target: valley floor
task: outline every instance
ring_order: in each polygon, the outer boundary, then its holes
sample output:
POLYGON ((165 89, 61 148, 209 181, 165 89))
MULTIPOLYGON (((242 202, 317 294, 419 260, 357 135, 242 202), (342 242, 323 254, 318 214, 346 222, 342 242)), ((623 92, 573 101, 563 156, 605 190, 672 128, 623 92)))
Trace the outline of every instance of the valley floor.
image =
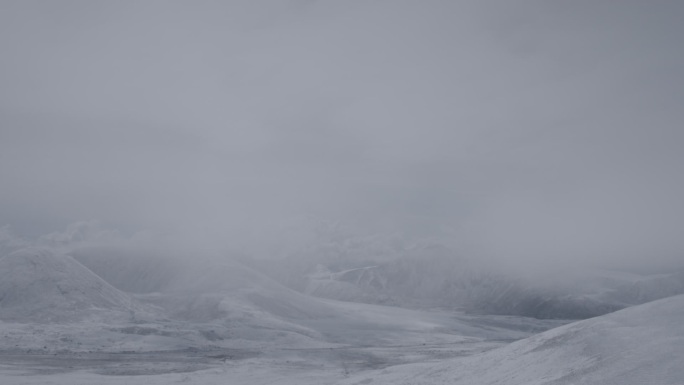
MULTIPOLYGON (((319 332, 323 340, 313 343, 295 339, 291 344, 273 341, 273 345, 236 339, 231 349, 232 341, 215 341, 203 348, 185 335, 191 325, 176 324, 177 334, 194 346, 181 349, 154 350, 156 346, 170 347, 169 343, 156 336, 137 336, 116 348, 108 347, 106 343, 124 338, 131 339, 131 334, 112 335, 112 330, 131 330, 102 324, 84 324, 80 327, 67 325, 35 325, 0 323, 0 337, 5 341, 0 352, 0 383, 4 385, 27 384, 164 384, 180 383, 217 384, 333 384, 353 376, 382 370, 399 365, 419 363, 430 366, 445 359, 468 356, 506 345, 510 342, 562 324, 564 321, 543 321, 519 317, 477 316, 439 311, 419 311, 371 305, 329 301, 348 315, 348 319, 341 318, 303 321, 305 326, 319 332), (53 342, 52 346, 40 346, 48 340, 53 342)), ((169 332, 170 325, 156 326, 169 332)))
POLYGON ((333 384, 350 376, 389 367, 400 358, 404 360, 407 356, 414 355, 417 360, 430 357, 425 363, 435 363, 437 357, 452 357, 468 355, 488 350, 501 345, 501 343, 473 342, 454 345, 422 345, 418 346, 310 349, 299 349, 295 352, 286 350, 275 351, 254 357, 254 351, 229 350, 129 353, 78 353, 26 354, 5 352, 0 354, 0 383, 9 385, 30 384, 167 384, 171 383, 232 384, 333 384))

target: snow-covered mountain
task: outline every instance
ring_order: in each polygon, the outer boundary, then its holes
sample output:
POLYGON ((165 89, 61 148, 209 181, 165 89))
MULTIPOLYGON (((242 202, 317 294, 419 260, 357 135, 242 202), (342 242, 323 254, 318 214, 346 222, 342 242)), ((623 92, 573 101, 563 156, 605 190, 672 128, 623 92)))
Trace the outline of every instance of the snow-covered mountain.
POLYGON ((268 277, 230 258, 212 258, 200 253, 194 256, 171 252, 143 251, 120 248, 98 248, 92 247, 75 251, 71 253, 75 258, 114 286, 148 300, 156 298, 163 305, 162 298, 173 298, 174 304, 165 304, 172 317, 190 317, 196 320, 208 321, 232 311, 221 304, 229 297, 239 297, 251 303, 257 303, 270 313, 287 318, 303 318, 324 316, 331 310, 319 300, 287 288, 268 277), (201 303, 202 309, 197 308, 201 303))
POLYGON ((0 258, 0 319, 5 321, 26 322, 62 322, 80 320, 94 316, 107 317, 117 316, 124 318, 147 312, 146 308, 127 294, 115 288, 71 257, 42 248, 29 248, 17 251, 0 258))
POLYGON ((315 269, 304 278, 307 282, 304 291, 312 295, 342 300, 416 307, 441 307, 496 314, 520 315, 542 318, 582 319, 604 314, 630 306, 684 293, 684 272, 651 275, 621 274, 610 272, 575 273, 576 283, 566 276, 563 282, 537 282, 472 264, 463 259, 425 255, 404 257, 378 265, 343 270, 334 272, 322 265, 317 265, 315 269))
MULTIPOLYGON (((431 312, 325 300, 295 291, 232 259, 173 253, 121 247, 88 247, 73 251, 68 255, 39 248, 23 249, 0 259, 0 319, 0 331, 13 338, 0 340, 0 350, 19 347, 64 350, 116 352, 125 349, 140 351, 180 349, 225 349, 238 347, 263 351, 286 348, 326 348, 372 344, 394 346, 399 341, 417 346, 427 343, 478 343, 492 340, 497 344, 555 326, 555 322, 540 322, 533 320, 503 319, 492 324, 478 318, 450 312, 431 312)), ((392 356, 403 356, 403 351, 392 356)))
POLYGON ((340 384, 421 384, 516 385, 521 384, 556 385, 585 384, 622 385, 640 385, 644 384, 679 385, 684 378, 684 367, 681 363, 684 352, 684 296, 676 296, 623 310, 607 315, 566 325, 482 354, 451 360, 435 365, 406 365, 351 378, 340 384))
POLYGON ((322 242, 280 260, 264 262, 251 262, 254 266, 292 288, 314 296, 339 300, 419 308, 439 307, 492 314, 519 315, 539 318, 582 319, 604 314, 630 306, 670 296, 684 293, 684 272, 644 275, 606 270, 551 271, 531 277, 501 269, 491 263, 485 263, 465 257, 451 248, 437 242, 422 242, 390 245, 383 237, 367 237, 360 240, 347 239, 335 242, 322 242))
MULTIPOLYGON (((64 254, 41 248, 28 248, 0 258, 0 351, 20 360, 36 359, 15 354, 60 354, 55 364, 70 359, 70 354, 154 354, 176 352, 203 352, 201 362, 188 367, 203 368, 217 364, 212 357, 227 353, 239 357, 257 357, 258 365, 296 365, 297 370, 325 370, 328 379, 340 379, 335 370, 356 383, 467 383, 471 384, 516 383, 564 384, 577 383, 619 383, 630 375, 628 364, 642 371, 634 377, 644 382, 651 375, 659 383, 684 378, 667 358, 681 356, 684 297, 675 297, 562 327, 509 345, 511 340, 518 340, 566 323, 562 321, 422 309, 355 303, 357 293, 379 295, 390 289, 401 301, 448 298, 444 286, 479 296, 500 294, 505 281, 475 270, 457 269, 441 248, 414 249, 415 255, 362 268, 349 268, 333 273, 321 265, 311 278, 348 285, 351 302, 339 302, 315 297, 290 289, 235 259, 115 247, 86 247, 64 254), (452 285, 446 277, 459 277, 468 285, 452 285), (434 275, 434 282, 425 282, 424 275, 434 275), (622 352, 637 349, 623 360, 622 352), (418 261, 433 261, 417 268, 418 261), (385 368, 380 374, 372 368, 385 368)), ((612 296, 615 292, 598 290, 630 283, 633 293, 627 297, 643 299, 677 289, 677 278, 671 275, 642 278, 627 273, 588 279, 598 286, 585 285, 591 294, 612 296), (658 284, 664 278, 672 279, 672 286, 658 284)), ((509 289, 510 296, 499 300, 524 298, 521 289, 509 289)))

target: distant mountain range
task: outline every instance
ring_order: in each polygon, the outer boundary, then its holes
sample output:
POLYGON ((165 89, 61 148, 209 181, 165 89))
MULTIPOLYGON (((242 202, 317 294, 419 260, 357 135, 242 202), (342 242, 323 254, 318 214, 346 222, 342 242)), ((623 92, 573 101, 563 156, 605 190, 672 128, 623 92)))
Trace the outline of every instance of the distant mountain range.
POLYGON ((530 320, 505 322, 495 327, 473 317, 448 313, 429 313, 413 310, 325 300, 286 287, 265 275, 233 259, 217 256, 197 255, 120 247, 84 247, 65 254, 45 247, 28 247, 0 257, 0 330, 7 338, 0 340, 0 349, 44 347, 48 349, 85 351, 158 350, 193 348, 201 349, 246 347, 270 349, 276 347, 331 347, 344 342, 390 344, 398 340, 417 340, 461 341, 465 339, 506 340, 521 338, 535 331, 544 330, 558 323, 530 320))
MULTIPOLYGON (((362 267, 344 266, 308 256, 287 267, 288 257, 264 270, 294 278, 293 272, 303 271, 300 291, 289 288, 235 259, 118 247, 86 247, 66 253, 31 246, 0 257, 0 351, 25 357, 95 353, 202 351, 209 358, 214 351, 229 352, 239 359, 260 356, 264 362, 286 362, 294 357, 321 365, 341 365, 345 378, 339 384, 529 384, 567 385, 575 383, 628 384, 679 384, 684 377, 679 360, 683 354, 684 296, 675 296, 570 324, 563 320, 544 320, 495 314, 524 314, 544 318, 585 317, 682 291, 682 273, 643 276, 621 272, 597 272, 555 281, 555 286, 542 281, 534 285, 452 256, 449 248, 435 244, 411 247, 410 252, 396 258, 383 254, 383 259, 362 267), (415 310, 410 307, 440 307, 444 310, 415 310), (351 363, 364 370, 352 376, 351 363), (385 303, 395 306, 380 306, 358 302, 385 303), (303 261, 318 262, 308 269, 303 261), (311 296, 345 299, 341 302, 311 296)), ((353 261, 362 264, 361 251, 353 261)))
MULTIPOLYGON (((293 289, 315 296, 346 301, 380 304, 416 308, 435 307, 490 314, 519 315, 538 318, 581 319, 597 316, 638 304, 670 296, 684 293, 684 270, 661 274, 640 274, 607 270, 585 270, 550 272, 533 276, 508 272, 503 269, 466 258, 446 246, 436 243, 411 244, 397 247, 393 250, 386 244, 384 248, 372 243, 346 241, 311 247, 279 260, 252 260, 246 262, 293 289)), ((373 238, 376 243, 383 238, 373 238)))

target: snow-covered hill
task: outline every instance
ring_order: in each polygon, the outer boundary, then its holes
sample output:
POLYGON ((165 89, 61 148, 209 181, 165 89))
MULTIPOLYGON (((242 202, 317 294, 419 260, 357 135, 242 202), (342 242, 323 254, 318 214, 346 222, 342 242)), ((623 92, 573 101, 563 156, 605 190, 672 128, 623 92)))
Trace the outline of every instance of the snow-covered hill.
MULTIPOLYGON (((316 298, 293 290, 235 260, 210 257, 173 256, 145 250, 88 247, 71 253, 74 257, 37 248, 24 249, 0 259, 0 352, 15 360, 32 361, 49 354, 55 366, 73 359, 72 354, 140 354, 146 357, 163 352, 170 357, 180 351, 205 352, 188 370, 216 366, 214 356, 253 357, 257 365, 294 365, 301 370, 304 363, 328 372, 338 370, 347 378, 343 384, 440 384, 592 384, 681 383, 684 374, 674 361, 684 355, 684 296, 669 298, 543 332, 564 322, 519 317, 466 314, 452 311, 416 310, 316 298), (508 343, 540 332, 544 333, 510 344, 508 343)), ((329 272, 320 267, 315 279, 329 279, 361 288, 385 289, 401 282, 423 294, 444 286, 438 272, 457 274, 440 264, 414 269, 411 260, 396 264, 413 271, 414 275, 380 266, 329 272), (424 272, 437 276, 433 286, 420 283, 424 272)), ((604 277, 598 288, 630 286, 642 299, 676 289, 676 276, 671 287, 664 287, 646 278, 626 274, 604 277)), ((142 372, 158 370, 153 364, 139 364, 142 372)), ((473 278, 471 285, 489 285, 487 280, 473 278)), ((590 286, 587 291, 599 293, 598 289, 590 286)))
POLYGON ((583 319, 604 314, 637 304, 684 293, 684 272, 645 275, 607 270, 586 270, 537 272, 527 277, 527 273, 507 271, 495 265, 468 258, 439 242, 419 242, 391 247, 379 247, 376 243, 386 239, 373 236, 373 242, 352 241, 324 242, 278 261, 253 262, 254 266, 292 288, 314 296, 339 300, 417 308, 441 307, 489 314, 516 315, 540 318, 571 319, 583 319), (385 250, 378 258, 377 249, 385 250))
POLYGON ((17 251, 0 258, 0 319, 5 321, 24 322, 63 322, 80 320, 96 316, 105 317, 120 317, 125 319, 143 313, 147 313, 147 309, 125 293, 115 288, 71 257, 42 248, 30 248, 17 251))
POLYGON ((106 248, 88 248, 72 252, 75 258, 117 288, 135 294, 140 298, 158 303, 164 307, 172 317, 197 321, 211 321, 234 313, 236 309, 247 305, 284 319, 299 319, 324 317, 330 314, 331 308, 318 299, 307 296, 285 287, 266 276, 230 258, 212 258, 200 253, 190 256, 177 253, 163 253, 159 251, 106 248), (242 305, 229 306, 228 301, 243 301, 242 305))
POLYGON ((118 248, 99 248, 89 247, 72 252, 75 258, 117 288, 131 293, 140 301, 162 309, 170 319, 198 324, 214 324, 217 335, 224 339, 237 338, 255 341, 267 341, 273 345, 281 341, 309 346, 326 342, 347 342, 353 340, 367 343, 371 340, 392 343, 393 338, 406 340, 408 335, 414 335, 416 344, 440 338, 444 341, 460 341, 464 338, 489 339, 511 339, 520 338, 535 330, 551 327, 552 323, 547 326, 536 325, 534 321, 524 322, 513 320, 507 326, 505 320, 499 328, 479 325, 479 320, 455 313, 450 316, 438 315, 416 311, 330 301, 301 293, 286 287, 261 273, 233 259, 210 257, 200 254, 191 256, 167 252, 118 248), (417 329, 415 325, 427 325, 417 329))
POLYGON ((588 384, 617 385, 641 385, 645 384, 676 385, 684 383, 684 367, 681 362, 684 355, 684 296, 676 296, 634 307, 603 316, 566 325, 482 354, 451 360, 435 365, 405 365, 345 380, 341 384, 449 384, 488 385, 499 384, 516 385, 521 384, 553 385, 588 384))
POLYGON ((16 252, 0 260, 0 298, 0 354, 23 355, 18 360, 35 360, 34 355, 59 355, 54 364, 72 359, 71 354, 151 354, 162 351, 168 356, 189 349, 203 356, 201 367, 216 364, 209 356, 225 354, 239 359, 257 356, 283 362, 315 362, 315 367, 340 368, 346 372, 409 362, 456 356, 489 349, 558 325, 562 322, 510 317, 476 316, 444 311, 423 311, 321 299, 292 290, 235 260, 199 254, 193 256, 132 248, 88 247, 71 252, 74 257, 42 249, 28 249, 16 252))

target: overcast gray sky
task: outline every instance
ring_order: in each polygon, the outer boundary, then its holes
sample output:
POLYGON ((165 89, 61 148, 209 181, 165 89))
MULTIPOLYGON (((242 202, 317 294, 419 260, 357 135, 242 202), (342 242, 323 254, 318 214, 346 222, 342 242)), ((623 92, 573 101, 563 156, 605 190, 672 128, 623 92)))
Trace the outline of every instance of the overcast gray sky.
POLYGON ((675 261, 684 259, 684 152, 683 1, 488 1, 416 0, 326 1, 322 0, 144 1, 0 1, 0 220, 25 233, 47 232, 78 220, 96 219, 127 232, 150 228, 183 233, 197 232, 227 243, 245 227, 258 235, 260 227, 306 214, 382 227, 393 226, 428 235, 445 226, 481 252, 523 260, 675 261))

